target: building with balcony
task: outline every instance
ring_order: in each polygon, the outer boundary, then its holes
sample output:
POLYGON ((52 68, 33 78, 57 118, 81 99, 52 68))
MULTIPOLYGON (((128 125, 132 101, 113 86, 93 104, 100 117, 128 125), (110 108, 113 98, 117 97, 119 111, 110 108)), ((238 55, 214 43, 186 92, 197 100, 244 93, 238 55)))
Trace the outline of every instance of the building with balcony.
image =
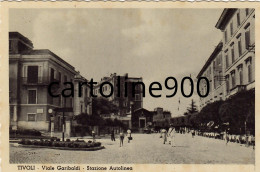
POLYGON ((219 19, 216 24, 216 28, 223 32, 223 37, 221 42, 217 46, 199 73, 197 78, 202 77, 208 78, 209 82, 209 88, 207 88, 205 82, 200 82, 200 93, 204 95, 206 89, 209 89, 209 95, 204 98, 200 97, 200 109, 204 107, 207 103, 213 102, 217 100, 224 100, 235 94, 240 91, 254 89, 255 87, 255 9, 244 8, 246 9, 224 9, 219 19))
POLYGON ((201 95, 205 95, 208 90, 209 92, 208 96, 204 97, 200 97, 200 107, 198 108, 202 109, 207 104, 215 101, 224 99, 224 74, 223 69, 222 50, 223 44, 221 41, 216 47, 201 70, 197 76, 197 80, 201 77, 205 77, 208 79, 209 83, 209 87, 208 88, 205 80, 201 80, 199 86, 200 90, 199 90, 201 95))
MULTIPOLYGON (((70 112, 65 112, 66 121, 70 121, 71 117, 87 110, 84 97, 89 96, 85 93, 86 87, 83 91, 83 98, 79 99, 75 102, 73 97, 69 97, 65 98, 60 95, 57 97, 52 97, 48 92, 48 87, 51 82, 58 82, 53 87, 52 92, 58 92, 65 88, 64 82, 77 82, 82 79, 75 70, 75 68, 52 52, 44 49, 38 50, 33 50, 33 44, 29 39, 17 32, 9 32, 9 90, 10 112, 10 127, 13 129, 34 129, 42 131, 50 131, 51 125, 51 117, 54 116, 53 122, 54 122, 54 131, 62 131, 63 116, 62 112, 56 111, 54 109, 65 108, 73 109, 74 105, 76 108, 70 112)), ((66 126, 70 128, 70 123, 66 122, 66 126)))
POLYGON ((224 93, 226 98, 231 96, 242 90, 249 90, 255 88, 255 10, 250 8, 246 8, 242 9, 224 9, 219 19, 216 24, 216 28, 223 32, 223 52, 222 50, 223 58, 223 64, 225 79, 225 89, 224 93))

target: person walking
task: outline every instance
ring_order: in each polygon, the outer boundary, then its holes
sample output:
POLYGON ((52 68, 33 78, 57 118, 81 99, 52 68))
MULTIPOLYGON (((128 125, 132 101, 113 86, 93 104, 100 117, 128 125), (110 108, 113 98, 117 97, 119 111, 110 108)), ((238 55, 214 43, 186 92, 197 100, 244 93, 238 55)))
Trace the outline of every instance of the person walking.
POLYGON ((164 145, 167 141, 167 130, 163 128, 161 131, 163 139, 163 143, 164 145))
POLYGON ((171 124, 169 129, 168 132, 168 137, 170 137, 170 143, 172 147, 175 147, 174 136, 175 138, 175 127, 174 129, 173 124, 171 124))
POLYGON ((115 141, 115 139, 114 128, 111 132, 111 141, 115 141))
POLYGON ((127 131, 128 142, 129 144, 131 139, 132 141, 131 131, 129 128, 127 131))
POLYGON ((123 147, 124 135, 123 129, 120 133, 120 148, 122 144, 123 147))
POLYGON ((192 138, 194 138, 195 134, 195 130, 193 129, 191 130, 192 138))

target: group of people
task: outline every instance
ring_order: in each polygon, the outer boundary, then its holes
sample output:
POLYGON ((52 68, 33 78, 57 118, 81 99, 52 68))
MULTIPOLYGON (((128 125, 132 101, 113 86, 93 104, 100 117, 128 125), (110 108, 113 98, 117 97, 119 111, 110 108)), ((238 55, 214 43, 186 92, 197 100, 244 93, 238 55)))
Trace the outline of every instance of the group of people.
MULTIPOLYGON (((120 134, 119 132, 120 140, 120 147, 123 146, 124 138, 125 137, 124 130, 121 130, 120 134)), ((128 138, 128 142, 129 144, 131 139, 132 140, 133 139, 131 134, 131 130, 129 128, 127 131, 127 135, 125 136, 128 138)), ((113 129, 111 132, 111 140, 114 141, 115 141, 115 133, 113 129)))
POLYGON ((175 129, 171 123, 169 130, 167 131, 166 129, 162 129, 161 132, 161 136, 163 139, 163 143, 164 145, 167 141, 167 137, 169 137, 169 144, 173 147, 175 147, 175 139, 174 141, 175 137, 174 139, 175 135, 175 131, 176 133, 175 129))

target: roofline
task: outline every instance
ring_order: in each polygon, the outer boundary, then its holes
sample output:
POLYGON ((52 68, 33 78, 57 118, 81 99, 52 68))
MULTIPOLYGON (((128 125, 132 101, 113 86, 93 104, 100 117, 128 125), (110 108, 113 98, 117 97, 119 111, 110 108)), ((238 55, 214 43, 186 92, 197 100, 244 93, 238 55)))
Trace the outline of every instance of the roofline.
MULTIPOLYGON (((50 55, 54 57, 68 66, 76 72, 75 69, 75 67, 70 64, 54 53, 48 49, 35 49, 30 52, 33 52, 40 51, 41 53, 45 53, 50 55)), ((27 52, 24 54, 22 55, 29 55, 31 54, 27 54, 27 52)), ((42 54, 37 54, 40 55, 42 54)))
POLYGON ((234 13, 237 9, 238 8, 225 8, 220 16, 220 17, 217 22, 215 26, 216 28, 222 30, 223 32, 224 28, 234 13))
POLYGON ((210 64, 211 62, 215 57, 217 53, 221 51, 223 46, 223 42, 222 41, 220 42, 219 43, 214 50, 204 65, 199 73, 196 78, 198 79, 210 64))
POLYGON ((29 47, 30 45, 32 49, 33 48, 33 44, 32 41, 20 33, 18 32, 9 32, 9 39, 12 37, 18 36, 16 37, 19 38, 23 40, 24 42, 25 40, 25 43, 29 44, 29 47))

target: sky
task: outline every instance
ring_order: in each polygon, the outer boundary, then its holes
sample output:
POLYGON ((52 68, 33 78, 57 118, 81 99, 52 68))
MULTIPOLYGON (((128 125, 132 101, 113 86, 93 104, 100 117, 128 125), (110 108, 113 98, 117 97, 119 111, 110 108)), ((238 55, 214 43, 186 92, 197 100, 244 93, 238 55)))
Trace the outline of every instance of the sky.
MULTIPOLYGON (((157 107, 161 107, 172 112, 172 116, 180 116, 186 111, 193 98, 197 106, 199 106, 199 99, 196 90, 196 77, 199 72, 222 37, 222 32, 214 27, 221 14, 224 9, 11 9, 9 12, 9 31, 17 31, 32 41, 35 49, 49 49, 75 67, 83 76, 89 80, 92 78, 96 81, 100 81, 102 77, 115 73, 122 75, 128 73, 129 77, 142 77, 146 87, 146 93, 143 103, 144 108, 151 110, 157 107), (191 75, 194 83, 194 92, 192 97, 186 98, 181 95, 181 80, 185 77, 191 75), (178 82, 177 94, 171 98, 166 98, 166 95, 172 94, 173 90, 167 90, 164 84, 166 78, 171 76, 175 77, 178 82), (155 81, 162 83, 161 98, 156 98, 150 97, 148 89, 150 84, 155 81)), ((190 89, 190 85, 188 81, 184 81, 184 91, 188 94, 190 89)), ((169 81, 169 86, 173 86, 174 83, 169 81)), ((156 94, 161 93, 158 90, 156 94)))

